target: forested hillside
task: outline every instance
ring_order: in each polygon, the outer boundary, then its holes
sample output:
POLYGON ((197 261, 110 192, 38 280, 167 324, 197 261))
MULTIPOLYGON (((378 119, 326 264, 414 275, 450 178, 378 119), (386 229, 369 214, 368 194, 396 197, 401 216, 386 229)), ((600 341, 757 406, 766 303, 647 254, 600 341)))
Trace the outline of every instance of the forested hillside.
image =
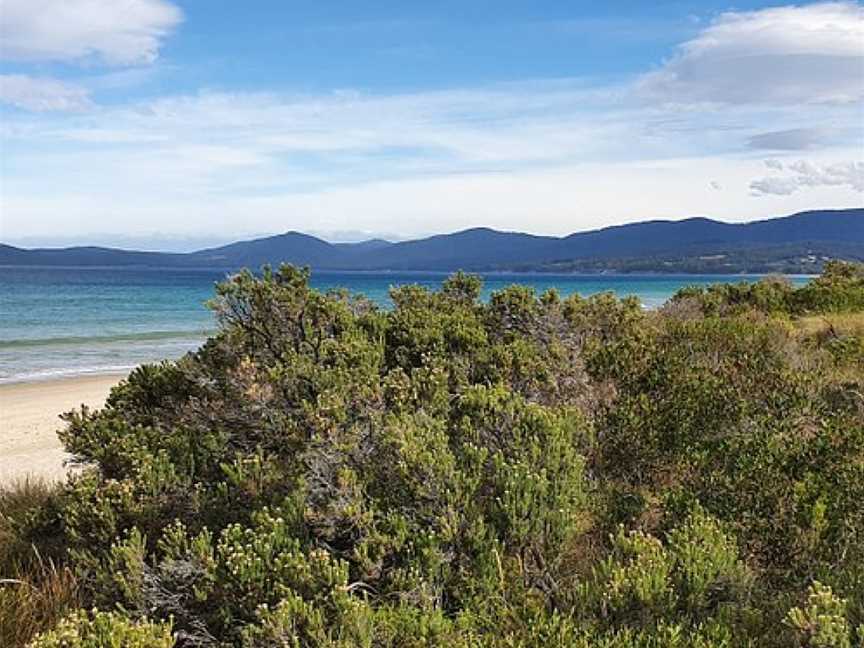
POLYGON ((514 286, 481 303, 479 278, 454 274, 438 293, 407 285, 393 290, 391 311, 346 293, 322 294, 308 288, 308 273, 286 266, 258 277, 246 271, 221 284, 212 303, 222 327, 200 350, 176 362, 141 367, 114 390, 104 410, 71 412, 60 437, 83 469, 59 487, 25 483, 0 492, 0 605, 0 645, 64 646, 531 647, 852 647, 864 640, 864 268, 832 262, 821 277, 798 289, 781 280, 681 292, 661 311, 645 312, 634 299, 561 297, 514 286))
POLYGON ((317 270, 414 270, 437 271, 544 270, 571 271, 759 273, 782 272, 818 273, 826 260, 843 259, 850 261, 864 261, 864 209, 810 211, 748 223, 731 224, 703 218, 691 218, 678 221, 646 221, 572 234, 562 238, 478 228, 396 243, 374 240, 350 244, 333 244, 296 231, 183 254, 168 254, 87 247, 27 250, 0 244, 0 265, 195 267, 236 269, 271 264, 309 265, 317 270))

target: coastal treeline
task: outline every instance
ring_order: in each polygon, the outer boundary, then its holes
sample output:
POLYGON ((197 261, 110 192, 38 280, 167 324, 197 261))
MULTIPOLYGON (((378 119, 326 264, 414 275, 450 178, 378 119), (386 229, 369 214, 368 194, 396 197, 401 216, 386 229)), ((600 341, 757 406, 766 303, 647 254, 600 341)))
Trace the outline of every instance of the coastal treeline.
POLYGON ((306 271, 292 267, 237 274, 218 286, 212 304, 221 328, 200 350, 174 362, 139 367, 113 391, 103 410, 70 412, 59 436, 82 468, 58 486, 24 483, 0 493, 0 645, 48 647, 136 646, 451 647, 851 647, 864 643, 864 268, 836 262, 803 288, 779 279, 682 291, 659 311, 644 311, 636 300, 604 294, 582 299, 514 286, 480 301, 481 279, 456 273, 435 293, 414 285, 392 289, 392 309, 383 309, 356 295, 311 290, 306 271))

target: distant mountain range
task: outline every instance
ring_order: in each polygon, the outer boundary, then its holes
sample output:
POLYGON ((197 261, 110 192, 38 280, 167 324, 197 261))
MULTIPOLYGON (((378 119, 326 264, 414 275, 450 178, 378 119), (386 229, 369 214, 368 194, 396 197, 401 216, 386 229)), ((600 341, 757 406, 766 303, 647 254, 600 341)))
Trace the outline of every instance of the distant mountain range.
POLYGON ((33 266, 126 266, 172 268, 206 268, 233 269, 285 262, 310 266, 316 270, 382 270, 560 271, 803 272, 815 270, 828 258, 864 259, 864 209, 806 211, 794 215, 740 224, 730 224, 703 218, 668 221, 655 220, 582 232, 559 238, 477 228, 410 241, 394 243, 376 239, 357 243, 330 243, 306 234, 293 232, 186 253, 141 252, 99 247, 76 247, 53 249, 26 249, 0 244, 0 265, 33 266))

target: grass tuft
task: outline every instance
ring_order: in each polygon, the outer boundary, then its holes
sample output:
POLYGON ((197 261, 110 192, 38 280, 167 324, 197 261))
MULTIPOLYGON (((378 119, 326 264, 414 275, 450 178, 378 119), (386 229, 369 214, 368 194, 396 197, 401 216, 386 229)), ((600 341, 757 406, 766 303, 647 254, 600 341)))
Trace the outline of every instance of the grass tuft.
POLYGON ((16 648, 25 645, 39 632, 49 629, 62 617, 79 605, 78 588, 74 574, 67 567, 58 565, 52 558, 45 558, 29 537, 29 525, 33 515, 42 510, 57 493, 61 486, 36 479, 27 478, 0 488, 0 647, 16 648))

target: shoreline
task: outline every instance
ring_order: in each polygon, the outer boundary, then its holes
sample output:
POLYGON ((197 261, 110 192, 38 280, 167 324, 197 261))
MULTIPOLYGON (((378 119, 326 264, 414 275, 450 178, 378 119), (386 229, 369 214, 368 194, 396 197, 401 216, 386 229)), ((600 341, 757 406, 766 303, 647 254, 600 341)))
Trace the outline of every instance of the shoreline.
POLYGON ((58 416, 83 405, 96 409, 103 405, 112 387, 122 380, 129 372, 106 373, 59 377, 0 384, 0 487, 29 477, 51 481, 62 480, 70 469, 63 463, 69 456, 64 450, 56 434, 64 425, 58 416))
MULTIPOLYGON (((797 272, 734 270, 724 270, 693 272, 660 269, 652 270, 624 271, 604 269, 572 271, 532 269, 470 269, 465 272, 482 276, 549 276, 594 278, 598 277, 625 278, 731 277, 756 278, 775 276, 812 279, 821 275, 817 272, 797 272)), ((249 266, 226 267, 210 266, 109 265, 63 265, 41 264, 0 264, 0 269, 30 270, 131 271, 145 271, 168 272, 184 271, 217 274, 222 273, 227 277, 246 269, 254 269, 249 266)), ((311 270, 311 276, 326 275, 386 276, 392 275, 449 276, 464 269, 401 269, 397 268, 359 269, 320 268, 311 270)), ((259 274, 258 268, 254 270, 255 274, 259 274)), ((286 261, 279 264, 290 263, 286 261)))
MULTIPOLYGON (((119 380, 125 377, 137 367, 147 362, 137 364, 121 365, 95 368, 91 370, 64 369, 51 370, 4 378, 0 378, 0 389, 6 388, 42 385, 82 379, 92 379, 97 380, 102 378, 115 377, 119 380)), ((2 413, 0 413, 0 421, 2 421, 2 413)))

